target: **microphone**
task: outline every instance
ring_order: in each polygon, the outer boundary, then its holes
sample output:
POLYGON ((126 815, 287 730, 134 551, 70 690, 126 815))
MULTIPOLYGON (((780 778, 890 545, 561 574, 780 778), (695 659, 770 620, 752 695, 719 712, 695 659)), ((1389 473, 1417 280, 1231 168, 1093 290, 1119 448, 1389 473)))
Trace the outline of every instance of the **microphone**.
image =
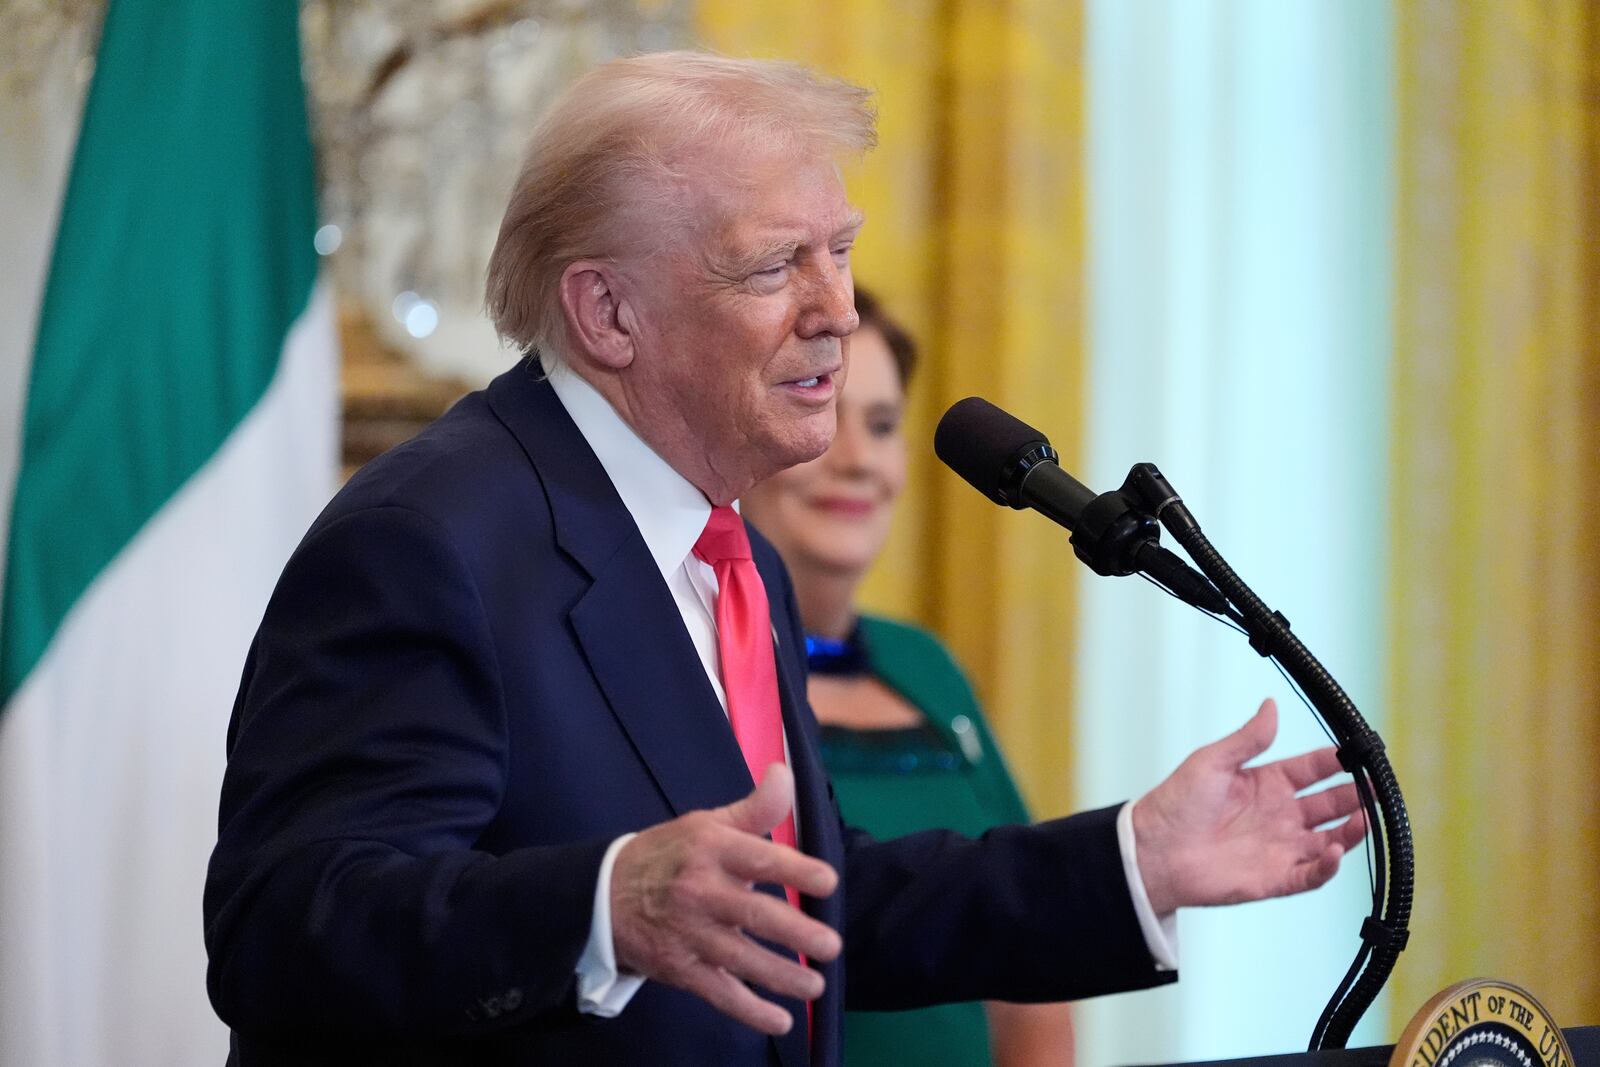
POLYGON ((1174 554, 1158 545, 1159 527, 1154 517, 1135 506, 1124 489, 1096 495, 1059 466, 1059 457, 1044 434, 980 397, 969 397, 955 403, 941 419, 935 431, 934 448, 938 458, 992 501, 1018 510, 1032 508, 1072 532, 1070 540, 1076 555, 1099 575, 1121 576, 1142 572, 1155 579, 1187 603, 1214 614, 1227 615, 1230 611, 1227 601, 1207 579, 1174 554))

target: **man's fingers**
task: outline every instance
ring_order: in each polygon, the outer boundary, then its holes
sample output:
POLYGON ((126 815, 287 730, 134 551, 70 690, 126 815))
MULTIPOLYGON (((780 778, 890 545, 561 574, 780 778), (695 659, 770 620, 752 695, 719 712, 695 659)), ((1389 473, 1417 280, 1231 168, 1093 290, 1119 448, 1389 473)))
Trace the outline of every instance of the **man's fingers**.
POLYGON ((1295 882, 1288 887, 1288 893, 1294 893, 1315 889, 1327 883, 1336 873, 1344 853, 1342 849, 1335 845, 1300 867, 1296 872, 1295 882))
POLYGON ((764 882, 792 886, 803 894, 814 897, 827 897, 833 893, 838 883, 838 874, 829 864, 787 846, 747 835, 732 839, 722 852, 721 864, 728 873, 748 882, 764 882))
POLYGON ((1317 888, 1329 881, 1337 872, 1342 858, 1365 836, 1366 824, 1363 814, 1358 811, 1344 822, 1313 835, 1307 840, 1301 863, 1295 870, 1288 892, 1299 892, 1317 888))
POLYGON ((1356 786, 1353 782, 1343 784, 1298 798, 1303 827, 1310 829, 1350 815, 1359 809, 1360 801, 1356 786))
POLYGON ((1331 844, 1339 846, 1342 851, 1349 852, 1365 838, 1367 831, 1367 824, 1364 812, 1357 810, 1346 821, 1319 833, 1323 840, 1331 844))
POLYGON ((707 930, 701 939, 700 956, 707 962, 720 966, 736 977, 778 994, 804 1000, 814 1000, 821 996, 826 985, 821 974, 793 960, 768 949, 735 931, 720 927, 707 930))
POLYGON ((774 763, 767 768, 761 783, 752 793, 734 803, 715 811, 713 815, 747 835, 733 839, 724 851, 722 862, 724 869, 748 881, 788 885, 809 896, 824 897, 831 895, 837 886, 838 876, 832 867, 795 849, 765 840, 766 835, 789 815, 793 802, 793 777, 786 765, 774 763))
POLYGON ((1280 764, 1283 773, 1292 788, 1297 792, 1343 771, 1337 757, 1337 749, 1330 746, 1285 759, 1280 764))
POLYGON ((1274 699, 1268 698, 1260 706, 1255 714, 1238 730, 1208 746, 1231 767, 1238 767, 1265 752, 1275 738, 1277 726, 1277 709, 1274 699))
POLYGON ((745 797, 713 813, 736 828, 757 836, 765 836, 788 816, 793 804, 793 776, 786 765, 775 763, 766 769, 759 785, 745 797))
POLYGON ((779 995, 811 1000, 822 993, 822 976, 783 955, 783 947, 821 961, 837 959, 842 947, 838 933, 773 895, 750 888, 756 882, 787 884, 810 896, 825 897, 836 889, 839 875, 827 863, 765 838, 766 833, 790 812, 794 780, 786 767, 773 765, 750 795, 724 808, 692 813, 642 832, 619 851, 612 874, 612 924, 618 962, 636 972, 698 995, 723 1013, 765 1034, 783 1034, 793 1027, 791 1013, 752 992, 746 981, 779 995), (756 942, 756 937, 782 947, 776 951, 756 942))
POLYGON ((708 901, 707 910, 711 918, 728 927, 735 927, 753 935, 784 946, 813 959, 826 962, 837 957, 842 947, 838 932, 789 905, 786 901, 758 891, 741 888, 708 901))
POLYGON ((788 1011, 756 994, 740 980, 724 969, 705 963, 695 963, 673 983, 697 995, 725 1014, 761 1032, 775 1036, 787 1033, 793 1027, 793 1019, 788 1011))

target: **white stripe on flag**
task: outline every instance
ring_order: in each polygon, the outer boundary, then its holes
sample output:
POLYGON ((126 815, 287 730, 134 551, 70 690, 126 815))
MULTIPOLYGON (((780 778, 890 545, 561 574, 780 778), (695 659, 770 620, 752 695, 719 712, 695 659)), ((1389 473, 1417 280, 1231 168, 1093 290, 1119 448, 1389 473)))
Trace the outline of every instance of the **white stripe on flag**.
POLYGON ((227 723, 244 656, 279 571, 303 532, 333 491, 337 467, 337 365, 331 296, 320 284, 288 337, 276 376, 264 397, 212 458, 103 571, 68 615, 51 646, 0 722, 0 1064, 33 1067, 217 1067, 226 1056, 227 1035, 205 998, 201 898, 206 861, 213 843, 227 723))

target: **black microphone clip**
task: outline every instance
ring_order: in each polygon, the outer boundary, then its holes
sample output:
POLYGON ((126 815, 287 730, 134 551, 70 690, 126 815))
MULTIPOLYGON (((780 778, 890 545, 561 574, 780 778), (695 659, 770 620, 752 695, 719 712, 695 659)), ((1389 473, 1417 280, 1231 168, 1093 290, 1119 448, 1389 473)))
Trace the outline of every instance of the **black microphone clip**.
POLYGON ((1141 547, 1155 543, 1159 537, 1159 527, 1155 519, 1133 505, 1122 489, 1098 494, 1082 511, 1070 541, 1078 558, 1100 575, 1114 577, 1131 575, 1142 569, 1137 562, 1141 547))
POLYGON ((1125 576, 1143 571, 1184 601, 1214 615, 1232 615, 1230 605, 1218 588, 1179 557, 1158 544, 1160 526, 1157 517, 1170 509, 1175 517, 1193 523, 1180 498, 1153 463, 1135 464, 1120 489, 1098 495, 1083 510, 1070 541, 1078 558, 1102 576, 1125 576))

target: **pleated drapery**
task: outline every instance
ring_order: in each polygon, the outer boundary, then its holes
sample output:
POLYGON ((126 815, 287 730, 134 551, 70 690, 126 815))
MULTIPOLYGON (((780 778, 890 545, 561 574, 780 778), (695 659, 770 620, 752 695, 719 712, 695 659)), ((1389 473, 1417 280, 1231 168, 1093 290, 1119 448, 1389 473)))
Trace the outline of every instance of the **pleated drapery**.
POLYGON ((1391 747, 1416 827, 1418 888, 1413 934, 1395 980, 1396 1025, 1438 987, 1483 973, 1525 984, 1566 1026, 1600 1021, 1600 606, 1600 151, 1600 11, 1588 0, 1414 0, 1397 8, 1400 115, 1397 330, 1392 508, 1391 747))

